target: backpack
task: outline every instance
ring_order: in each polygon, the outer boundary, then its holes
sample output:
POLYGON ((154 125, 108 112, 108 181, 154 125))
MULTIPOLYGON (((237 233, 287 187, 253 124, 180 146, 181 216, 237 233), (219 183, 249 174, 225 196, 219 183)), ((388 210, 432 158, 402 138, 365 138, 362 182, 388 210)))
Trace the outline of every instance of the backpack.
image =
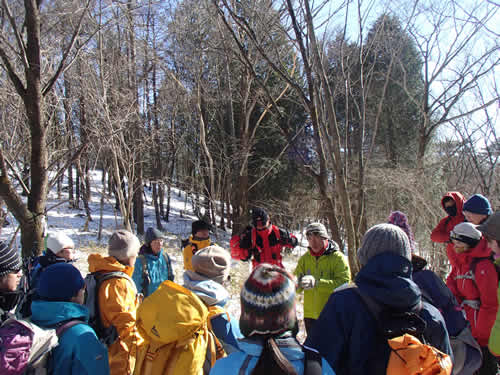
POLYGON ((43 375, 48 374, 49 359, 52 351, 58 345, 59 339, 66 330, 78 324, 87 324, 79 320, 70 320, 51 329, 44 329, 27 320, 11 318, 5 321, 0 328, 0 367, 2 375, 18 375, 22 374, 39 375, 43 375))
POLYGON ((386 372, 387 375, 414 375, 418 374, 427 375, 451 375, 453 365, 450 356, 425 343, 425 339, 423 333, 426 327, 426 322, 415 313, 411 312, 396 313, 388 311, 383 311, 380 305, 368 296, 362 294, 359 288, 355 287, 355 290, 376 321, 379 332, 385 337, 390 348, 390 354, 386 372))
POLYGON ((481 348, 472 335, 469 323, 466 319, 453 294, 443 281, 433 272, 429 270, 422 270, 413 274, 413 280, 419 287, 422 293, 423 299, 438 309, 443 316, 450 338, 450 343, 452 347, 454 356, 453 375, 466 374, 472 374, 481 367, 482 359, 481 348))
MULTIPOLYGON (((140 254, 137 259, 140 259, 142 268, 142 290, 139 292, 142 293, 144 297, 148 296, 148 289, 151 282, 152 281, 150 275, 146 256, 144 254, 140 254)), ((170 260, 167 253, 162 250, 162 255, 164 258, 166 263, 168 276, 168 280, 173 281, 173 272, 170 260)))
POLYGON ((108 347, 114 343, 118 338, 118 333, 114 325, 110 325, 109 327, 105 327, 101 319, 98 294, 100 287, 104 281, 114 278, 123 278, 129 280, 135 290, 136 289, 135 284, 131 278, 126 273, 119 271, 115 271, 113 272, 96 272, 87 274, 85 278, 85 291, 84 306, 86 306, 89 312, 89 324, 94 330, 101 343, 102 343, 108 347))
POLYGON ((218 358, 217 349, 218 345, 215 336, 208 326, 209 311, 203 302, 192 292, 186 288, 167 280, 138 307, 137 314, 137 325, 139 332, 145 341, 138 352, 134 374, 139 375, 161 374, 178 375, 197 375, 202 373, 207 374, 218 358))

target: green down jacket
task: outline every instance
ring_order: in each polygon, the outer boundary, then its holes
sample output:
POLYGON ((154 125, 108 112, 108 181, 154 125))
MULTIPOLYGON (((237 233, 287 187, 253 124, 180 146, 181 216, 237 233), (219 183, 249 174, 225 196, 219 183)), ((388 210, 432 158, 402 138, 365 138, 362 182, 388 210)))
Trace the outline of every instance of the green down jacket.
MULTIPOLYGON (((333 291, 342 284, 351 282, 350 271, 347 259, 340 251, 336 250, 336 244, 329 240, 327 249, 320 257, 312 256, 310 250, 301 257, 294 272, 299 281, 305 275, 313 275, 316 281, 314 288, 308 290, 304 290, 304 318, 308 318, 317 319, 333 291)), ((303 290, 299 287, 298 291, 303 290)))

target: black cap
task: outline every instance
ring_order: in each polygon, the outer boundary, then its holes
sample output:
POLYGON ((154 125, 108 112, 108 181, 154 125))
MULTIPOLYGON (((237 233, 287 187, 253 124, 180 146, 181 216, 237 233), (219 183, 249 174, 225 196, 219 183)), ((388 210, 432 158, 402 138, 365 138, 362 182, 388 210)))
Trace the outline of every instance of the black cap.
POLYGON ((148 245, 150 245, 152 241, 156 240, 157 239, 162 239, 165 237, 164 236, 161 231, 160 231, 157 229, 150 227, 149 227, 146 232, 145 235, 145 243, 148 245))
POLYGON ((196 233, 201 230, 211 230, 211 225, 206 222, 207 221, 201 220, 197 220, 192 223, 192 234, 194 237, 196 233))
POLYGON ((257 226, 259 220, 262 223, 260 224, 265 225, 269 217, 266 211, 262 208, 253 208, 252 211, 252 222, 254 226, 257 226))

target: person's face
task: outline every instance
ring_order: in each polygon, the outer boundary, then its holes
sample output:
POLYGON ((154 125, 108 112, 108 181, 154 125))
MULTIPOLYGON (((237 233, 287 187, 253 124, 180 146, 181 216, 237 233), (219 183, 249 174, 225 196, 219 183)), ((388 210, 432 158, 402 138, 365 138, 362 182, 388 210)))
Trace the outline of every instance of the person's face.
POLYGON ((466 244, 458 240, 454 239, 452 239, 453 245, 454 243, 454 249, 457 254, 463 253, 469 250, 469 246, 466 244))
POLYGON ((452 200, 448 200, 444 202, 444 207, 446 208, 453 207, 455 204, 456 203, 452 200))
POLYGON ((0 290, 5 291, 13 292, 16 291, 21 280, 22 276, 22 271, 21 268, 18 272, 14 271, 0 278, 0 290))
POLYGON ((203 230, 198 230, 195 234, 195 236, 196 238, 205 239, 209 238, 209 230, 207 229, 201 229, 203 230))
POLYGON ((477 225, 481 224, 482 221, 487 218, 487 215, 473 213, 466 211, 463 212, 463 213, 468 222, 477 225))
POLYGON ((270 222, 269 218, 264 224, 261 220, 257 221, 256 229, 260 230, 264 229, 268 227, 270 223, 270 222))
POLYGON ((64 248, 57 253, 56 254, 57 257, 63 258, 69 261, 73 260, 74 256, 74 248, 70 247, 65 247, 67 248, 64 248))
POLYGON ((324 248, 324 244, 325 240, 320 236, 316 233, 309 233, 305 235, 307 239, 310 247, 312 251, 316 253, 320 251, 324 248))
POLYGON ((85 293, 85 288, 83 288, 79 290, 76 296, 72 297, 71 302, 77 303, 78 304, 83 305, 84 301, 85 293))
POLYGON ((153 252, 153 253, 158 254, 161 250, 163 243, 163 239, 161 239, 159 238, 152 241, 150 245, 153 252))

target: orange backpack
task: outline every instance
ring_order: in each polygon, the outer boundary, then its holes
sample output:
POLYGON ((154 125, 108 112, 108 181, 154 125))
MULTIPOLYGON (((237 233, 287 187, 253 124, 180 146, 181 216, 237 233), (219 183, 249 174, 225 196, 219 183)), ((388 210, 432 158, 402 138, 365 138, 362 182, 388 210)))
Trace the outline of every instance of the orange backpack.
POLYGON ((385 316, 376 302, 368 296, 362 294, 359 289, 355 287, 356 291, 372 315, 376 319, 379 330, 387 339, 388 344, 391 350, 386 372, 387 375, 451 375, 453 366, 450 356, 440 351, 434 347, 419 340, 416 336, 422 336, 426 326, 425 321, 416 314, 412 312, 408 312, 397 314, 392 314, 388 317, 385 316))

